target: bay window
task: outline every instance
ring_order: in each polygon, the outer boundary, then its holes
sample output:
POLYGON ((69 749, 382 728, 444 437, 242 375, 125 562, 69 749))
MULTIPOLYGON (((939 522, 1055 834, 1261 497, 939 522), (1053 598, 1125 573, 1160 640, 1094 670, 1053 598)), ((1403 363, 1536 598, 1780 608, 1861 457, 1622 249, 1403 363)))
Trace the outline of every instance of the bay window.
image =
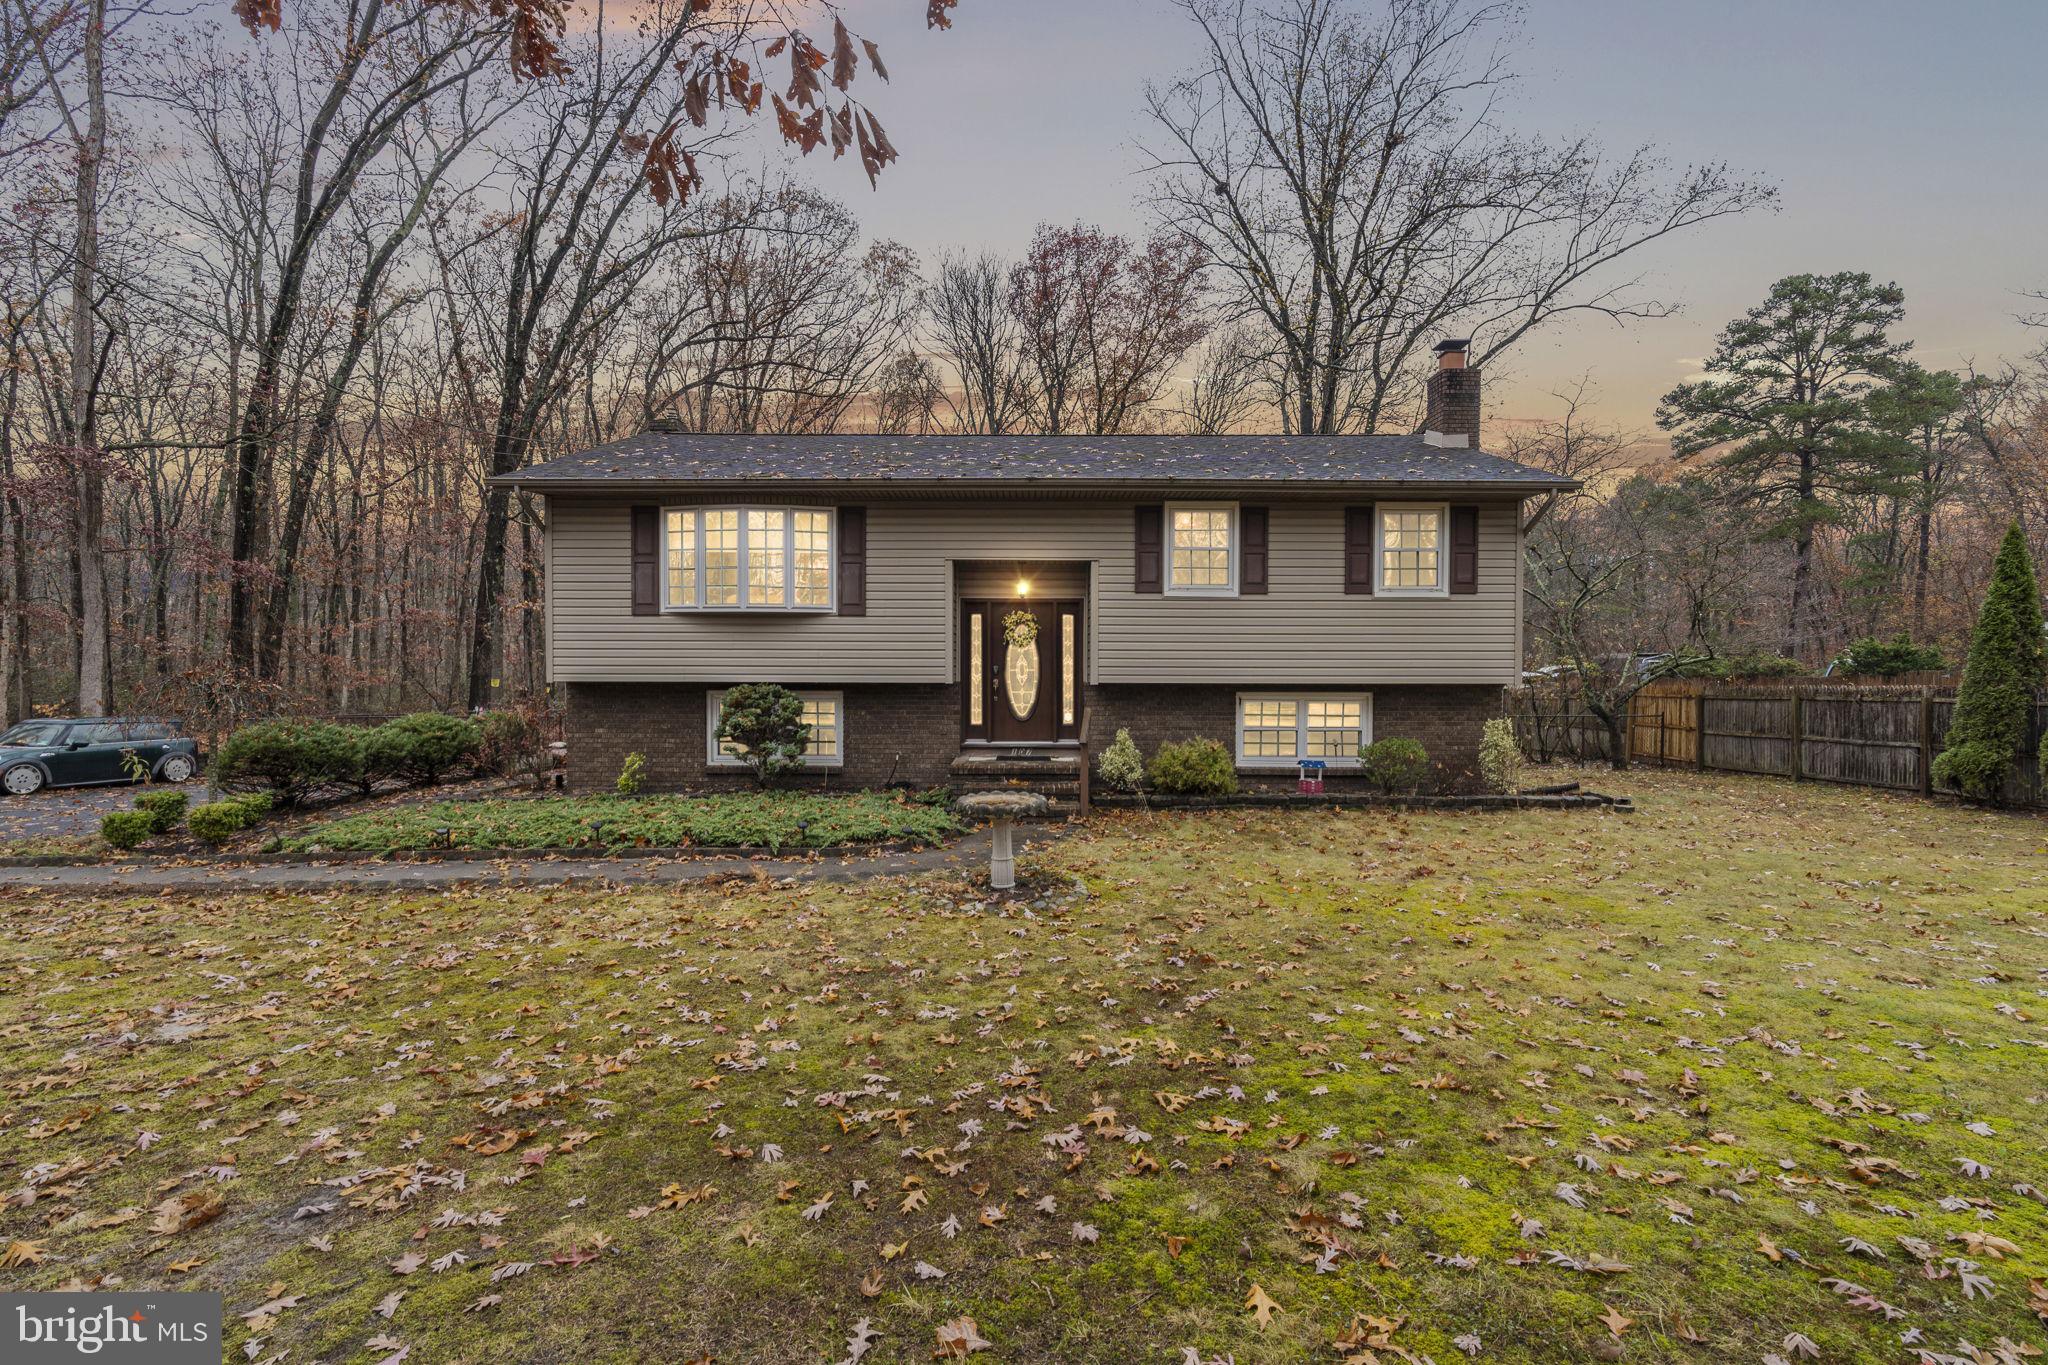
POLYGON ((662 554, 663 607, 671 611, 702 610, 737 611, 770 610, 823 611, 832 608, 833 510, 824 508, 741 507, 737 508, 668 508, 663 511, 662 554))

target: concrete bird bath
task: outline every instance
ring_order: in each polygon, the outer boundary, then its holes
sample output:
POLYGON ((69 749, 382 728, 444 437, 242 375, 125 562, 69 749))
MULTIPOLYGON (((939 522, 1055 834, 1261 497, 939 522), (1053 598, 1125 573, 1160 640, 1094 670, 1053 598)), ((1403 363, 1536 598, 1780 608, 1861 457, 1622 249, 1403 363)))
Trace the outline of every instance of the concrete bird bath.
POLYGON ((1006 890, 1015 886, 1013 841, 1014 823, 1018 818, 1045 815, 1050 807, 1047 798, 1037 793, 1022 791, 986 791, 964 794, 955 800, 955 810, 975 821, 993 820, 994 824, 991 847, 990 884, 993 889, 1006 890))

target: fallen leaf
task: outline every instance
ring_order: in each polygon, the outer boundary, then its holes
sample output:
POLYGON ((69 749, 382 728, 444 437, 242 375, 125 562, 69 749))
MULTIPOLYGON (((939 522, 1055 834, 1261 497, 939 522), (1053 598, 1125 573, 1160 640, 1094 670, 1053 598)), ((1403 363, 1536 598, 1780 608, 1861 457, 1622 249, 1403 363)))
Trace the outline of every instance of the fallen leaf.
POLYGON ((992 1344, 981 1337, 974 1319, 964 1315, 945 1323, 935 1329, 938 1347, 933 1356, 941 1358, 963 1358, 971 1353, 993 1349, 992 1344))

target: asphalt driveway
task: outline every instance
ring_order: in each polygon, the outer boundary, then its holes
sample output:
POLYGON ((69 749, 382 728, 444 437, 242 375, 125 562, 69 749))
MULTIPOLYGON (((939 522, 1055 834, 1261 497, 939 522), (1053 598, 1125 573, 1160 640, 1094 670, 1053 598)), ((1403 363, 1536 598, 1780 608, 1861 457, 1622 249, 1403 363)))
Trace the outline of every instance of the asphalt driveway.
POLYGON ((43 839, 89 836, 97 832, 102 815, 113 810, 129 808, 138 789, 128 784, 47 790, 28 796, 0 796, 0 845, 43 839))

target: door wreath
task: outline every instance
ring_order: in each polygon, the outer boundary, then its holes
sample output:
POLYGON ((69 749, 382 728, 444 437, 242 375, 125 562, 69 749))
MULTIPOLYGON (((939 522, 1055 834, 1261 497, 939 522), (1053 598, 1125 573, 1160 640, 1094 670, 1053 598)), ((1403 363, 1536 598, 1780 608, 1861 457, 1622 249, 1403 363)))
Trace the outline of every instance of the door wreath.
POLYGON ((1019 649, 1030 646, 1038 638, 1039 624, 1035 613, 1020 609, 1011 611, 1002 618, 1003 633, 1008 644, 1019 649))

